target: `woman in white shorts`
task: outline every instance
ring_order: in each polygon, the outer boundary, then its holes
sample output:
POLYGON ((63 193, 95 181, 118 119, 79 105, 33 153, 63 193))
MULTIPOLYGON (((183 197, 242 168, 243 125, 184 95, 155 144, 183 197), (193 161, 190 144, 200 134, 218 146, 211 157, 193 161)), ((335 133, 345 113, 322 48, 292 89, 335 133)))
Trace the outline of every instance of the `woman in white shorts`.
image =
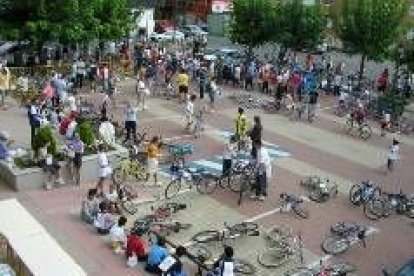
POLYGON ((103 144, 99 144, 98 149, 98 161, 99 171, 98 169, 99 179, 96 188, 98 191, 98 193, 103 194, 103 189, 104 181, 110 177, 111 177, 112 173, 112 169, 109 164, 108 159, 105 152, 104 153, 104 148, 103 144))

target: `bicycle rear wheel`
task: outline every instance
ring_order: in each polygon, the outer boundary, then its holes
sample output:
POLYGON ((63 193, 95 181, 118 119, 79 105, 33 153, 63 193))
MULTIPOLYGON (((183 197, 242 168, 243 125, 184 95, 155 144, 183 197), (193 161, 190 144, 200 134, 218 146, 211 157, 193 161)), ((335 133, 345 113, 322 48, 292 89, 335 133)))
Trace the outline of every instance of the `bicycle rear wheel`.
POLYGON ((292 208, 295 213, 302 218, 306 219, 309 218, 309 211, 304 208, 302 204, 296 204, 292 205, 292 208))
POLYGON ((202 262, 204 262, 212 257, 212 252, 206 247, 200 244, 194 244, 187 247, 186 248, 187 254, 202 262))
POLYGON ((359 205, 362 199, 362 190, 359 184, 354 184, 351 188, 349 194, 349 199, 351 203, 355 205, 359 205))
POLYGON ((330 229, 333 234, 340 234, 350 230, 351 229, 355 229, 359 228, 359 225, 355 222, 343 221, 345 222, 338 222, 332 225, 330 229))
POLYGON ((273 268, 278 267, 289 261, 290 257, 290 255, 286 254, 285 250, 280 248, 273 248, 266 250, 266 251, 259 254, 257 259, 259 263, 263 266, 267 268, 273 268))
POLYGON ((116 184, 118 185, 124 183, 126 178, 126 173, 121 169, 123 168, 119 167, 113 170, 112 177, 112 181, 116 184))
POLYGON ((244 260, 238 259, 234 259, 234 272, 242 274, 250 275, 255 274, 256 270, 254 266, 250 263, 244 260))
POLYGON ((251 222, 243 222, 234 225, 230 227, 231 229, 232 230, 239 233, 248 232, 252 232, 257 230, 259 226, 258 225, 257 223, 251 222))
POLYGON ((133 202, 130 200, 126 200, 121 203, 122 208, 131 215, 134 215, 138 210, 137 204, 133 202))
POLYGON ((178 194, 181 189, 181 183, 180 179, 176 179, 176 180, 171 181, 168 185, 165 190, 165 197, 166 199, 170 199, 174 197, 178 194))
POLYGON ((198 243, 207 243, 214 240, 218 240, 219 235, 220 237, 220 232, 216 230, 205 230, 207 231, 202 231, 196 234, 192 237, 192 240, 198 243))
POLYGON ((347 239, 339 237, 328 237, 322 244, 322 248, 324 251, 325 252, 331 254, 338 254, 343 253, 348 250, 348 249, 350 245, 349 241, 347 239))

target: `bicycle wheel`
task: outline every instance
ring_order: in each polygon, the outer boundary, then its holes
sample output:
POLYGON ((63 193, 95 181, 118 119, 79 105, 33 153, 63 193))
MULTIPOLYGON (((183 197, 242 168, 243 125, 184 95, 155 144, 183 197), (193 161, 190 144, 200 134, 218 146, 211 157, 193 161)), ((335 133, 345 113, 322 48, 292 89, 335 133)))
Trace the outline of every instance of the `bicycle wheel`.
POLYGON ((202 262, 204 262, 212 257, 212 254, 210 250, 206 247, 202 245, 198 244, 194 244, 187 247, 186 248, 187 254, 192 257, 202 262))
POLYGON ((208 178, 202 177, 195 183, 196 185, 197 191, 201 194, 212 194, 215 190, 217 186, 217 181, 211 178, 208 178))
POLYGON ((232 231, 240 233, 247 232, 252 232, 257 230, 259 226, 258 225, 257 223, 251 222, 243 222, 234 225, 230 227, 229 227, 232 231))
POLYGON ((122 208, 131 215, 134 215, 138 210, 137 204, 133 202, 130 200, 126 200, 121 203, 122 208))
POLYGON ((266 251, 259 254, 258 255, 258 263, 267 268, 273 268, 278 267, 289 261, 290 257, 290 255, 288 255, 284 249, 278 248, 267 249, 266 251))
POLYGON ((207 243, 214 240, 218 240, 219 235, 220 237, 220 232, 216 230, 205 230, 207 231, 202 231, 196 234, 192 237, 192 240, 198 243, 207 243))
POLYGON ((236 193, 239 193, 241 189, 242 174, 235 174, 230 177, 229 186, 230 190, 236 193))
POLYGON ((372 220, 376 220, 384 216, 384 202, 381 200, 377 198, 375 198, 364 204, 363 209, 364 214, 368 219, 372 220))
POLYGON ((347 239, 339 237, 328 237, 322 244, 322 249, 323 249, 325 253, 334 254, 338 254, 343 253, 348 250, 348 249, 350 245, 349 241, 347 239))
POLYGON ((309 218, 309 211, 304 208, 302 204, 298 203, 299 204, 293 204, 292 207, 293 211, 299 216, 302 218, 306 219, 309 218))
POLYGON ((329 199, 329 194, 323 193, 318 189, 315 189, 311 191, 309 195, 309 199, 318 203, 322 203, 328 201, 329 199))
POLYGON ((370 138, 372 134, 372 130, 370 126, 367 124, 365 124, 361 126, 359 132, 359 136, 360 134, 361 139, 366 140, 370 138))
POLYGON ((250 263, 244 260, 238 259, 234 259, 234 272, 237 273, 249 275, 255 274, 256 270, 254 266, 250 263))
POLYGON ((343 222, 338 222, 332 225, 330 229, 333 234, 340 234, 345 232, 349 230, 350 229, 355 229, 359 228, 359 226, 356 222, 352 222, 347 221, 343 222))
POLYGON ((315 274, 313 270, 306 267, 302 267, 298 268, 295 269, 291 270, 290 270, 284 273, 285 276, 314 276, 315 274))
POLYGON ((181 183, 180 179, 176 179, 176 180, 171 181, 168 185, 165 190, 165 197, 166 199, 170 199, 176 196, 181 189, 181 183))
POLYGON ((112 177, 112 181, 116 184, 118 185, 124 183, 124 182, 126 178, 126 174, 124 170, 120 167, 113 169, 112 177))
POLYGON ((360 204, 362 199, 361 188, 359 184, 354 184, 351 188, 349 194, 349 199, 351 203, 355 205, 359 205, 360 204))
POLYGON ((183 223, 177 222, 176 225, 177 228, 181 230, 182 228, 183 230, 190 229, 192 226, 192 224, 188 223, 183 223))

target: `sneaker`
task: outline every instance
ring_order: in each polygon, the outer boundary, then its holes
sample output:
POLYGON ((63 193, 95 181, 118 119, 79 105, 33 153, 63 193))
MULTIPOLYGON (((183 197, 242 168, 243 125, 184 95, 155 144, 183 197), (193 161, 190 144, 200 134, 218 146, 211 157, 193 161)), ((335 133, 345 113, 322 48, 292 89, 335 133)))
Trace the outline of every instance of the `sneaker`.
POLYGON ((251 194, 250 199, 255 200, 257 199, 257 196, 256 195, 252 195, 251 194))

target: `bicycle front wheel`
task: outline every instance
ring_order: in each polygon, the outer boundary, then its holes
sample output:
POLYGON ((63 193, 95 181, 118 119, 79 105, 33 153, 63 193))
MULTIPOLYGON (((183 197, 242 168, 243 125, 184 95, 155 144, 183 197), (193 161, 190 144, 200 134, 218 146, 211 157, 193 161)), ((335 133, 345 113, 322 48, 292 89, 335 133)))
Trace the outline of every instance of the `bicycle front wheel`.
POLYGON ((215 230, 205 230, 207 231, 203 231, 196 234, 192 237, 192 240, 198 243, 207 243, 214 240, 218 240, 218 238, 220 235, 219 231, 215 230))
POLYGON ((350 245, 349 241, 347 239, 339 237, 328 237, 322 244, 322 248, 324 251, 325 252, 331 254, 338 254, 343 253, 348 250, 348 249, 350 245))
POLYGON ((254 266, 250 263, 246 261, 239 259, 234 259, 234 272, 242 274, 251 275, 255 274, 256 270, 254 266))
POLYGON ((258 263, 267 268, 273 268, 281 266, 289 260, 289 255, 283 250, 285 249, 277 248, 273 248, 275 249, 270 249, 266 251, 259 254, 258 257, 258 263))
POLYGON ((181 189, 181 183, 180 179, 176 179, 176 180, 171 181, 168 185, 165 190, 165 197, 166 199, 170 199, 174 197, 178 194, 181 189))
POLYGON ((118 167, 113 170, 112 176, 112 180, 115 184, 119 185, 125 182, 126 177, 126 173, 123 171, 121 167, 118 167))

